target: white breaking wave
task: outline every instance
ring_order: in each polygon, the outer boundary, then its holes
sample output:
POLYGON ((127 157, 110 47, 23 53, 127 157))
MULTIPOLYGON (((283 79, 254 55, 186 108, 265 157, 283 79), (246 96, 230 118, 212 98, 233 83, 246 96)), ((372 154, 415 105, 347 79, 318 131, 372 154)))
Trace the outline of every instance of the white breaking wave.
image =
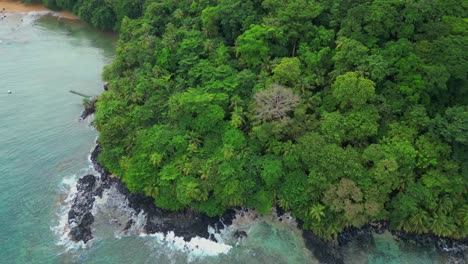
MULTIPOLYGON (((185 253, 189 255, 189 259, 192 258, 207 256, 215 256, 221 254, 226 254, 231 250, 232 246, 222 243, 218 243, 211 240, 199 237, 195 237, 187 242, 181 237, 176 236, 172 231, 165 235, 162 233, 146 234, 144 230, 144 225, 146 224, 147 216, 143 209, 138 215, 133 209, 129 207, 127 198, 119 192, 113 186, 103 192, 102 198, 97 197, 93 209, 93 215, 95 215, 97 224, 96 230, 102 227, 111 225, 115 227, 114 235, 117 239, 123 236, 137 235, 141 237, 149 237, 153 238, 160 244, 169 247, 170 249, 185 253), (128 221, 132 221, 132 226, 127 230, 123 230, 128 221)), ((222 240, 218 235, 217 239, 222 240)))
POLYGON ((242 240, 234 237, 235 231, 244 231, 249 236, 252 230, 259 222, 266 221, 272 221, 292 228, 296 228, 297 224, 296 220, 288 212, 279 217, 275 215, 277 211, 273 210, 269 215, 262 216, 252 209, 243 209, 241 210, 236 210, 236 213, 231 225, 218 230, 213 227, 209 226, 208 231, 211 237, 215 238, 217 242, 205 238, 195 237, 187 242, 181 237, 175 236, 174 232, 169 232, 168 234, 158 233, 149 235, 144 233, 140 233, 140 237, 149 237, 154 238, 157 242, 175 250, 188 254, 188 262, 200 257, 210 257, 217 256, 221 254, 228 254, 232 249, 232 248, 241 244, 242 240))
POLYGON ((181 237, 176 236, 172 231, 165 235, 162 233, 157 233, 148 235, 144 233, 140 234, 140 237, 151 237, 156 239, 159 243, 169 247, 170 248, 178 251, 183 252, 189 255, 189 261, 199 257, 216 256, 222 254, 228 254, 232 247, 233 246, 222 243, 215 242, 211 240, 199 237, 193 237, 190 241, 186 241, 181 237))
POLYGON ((35 21, 41 17, 48 15, 52 15, 53 12, 47 11, 30 11, 32 12, 23 13, 19 13, 23 15, 22 18, 22 25, 24 26, 28 26, 32 25, 35 21))
MULTIPOLYGON (((194 237, 190 241, 186 241, 181 237, 176 236, 173 231, 166 234, 161 233, 151 234, 145 234, 144 228, 147 218, 146 214, 142 209, 139 214, 132 208, 129 205, 128 199, 113 186, 103 191, 102 197, 96 197, 91 212, 96 219, 92 225, 94 239, 93 239, 86 244, 81 241, 77 243, 71 240, 68 235, 72 227, 68 223, 68 213, 77 194, 77 184, 79 177, 73 175, 64 179, 60 185, 60 194, 65 197, 60 204, 57 212, 58 224, 50 228, 57 235, 58 239, 56 244, 64 247, 65 251, 81 249, 89 247, 92 240, 100 239, 96 233, 102 234, 102 229, 109 229, 113 233, 113 237, 119 239, 124 236, 134 236, 145 237, 153 239, 159 244, 180 252, 187 253, 189 261, 195 258, 210 256, 216 256, 222 254, 228 254, 233 247, 225 242, 232 232, 229 228, 225 228, 220 231, 212 227, 208 227, 208 233, 219 242, 199 237, 194 237), (130 220, 132 224, 129 229, 125 230, 126 225, 130 220)), ((91 155, 89 155, 88 160, 90 164, 89 168, 83 169, 78 175, 94 174, 99 180, 101 176, 92 166, 91 155)))
MULTIPOLYGON (((94 240, 107 239, 115 238, 119 239, 125 236, 137 236, 143 238, 152 244, 153 242, 170 250, 166 253, 173 252, 185 253, 189 262, 199 258, 217 256, 223 254, 229 254, 233 247, 242 246, 242 239, 235 238, 236 231, 243 231, 249 236, 253 228, 262 221, 273 221, 289 227, 295 228, 297 224, 295 220, 288 212, 278 218, 275 211, 268 215, 262 216, 258 214, 255 210, 249 209, 236 210, 236 213, 231 225, 220 230, 210 226, 207 227, 211 238, 214 238, 217 242, 205 238, 197 237, 192 238, 190 241, 186 241, 181 237, 176 236, 174 232, 149 234, 145 233, 144 228, 147 218, 146 213, 142 210, 138 214, 134 209, 129 206, 128 200, 123 194, 119 192, 114 185, 109 188, 104 190, 101 197, 96 197, 91 212, 96 219, 92 225, 94 240)), ((68 235, 72 227, 68 223, 68 213, 77 194, 77 184, 78 178, 74 175, 69 177, 64 178, 60 187, 62 193, 67 194, 66 197, 61 204, 57 214, 59 219, 58 224, 52 228, 59 238, 57 244, 65 247, 66 251, 86 248, 90 246, 90 241, 87 245, 82 242, 77 243, 69 239, 68 235)), ((91 173, 100 176, 91 166, 81 175, 85 175, 91 173)))
MULTIPOLYGON (((74 200, 78 192, 77 189, 77 185, 79 178, 77 175, 71 175, 63 179, 59 186, 59 196, 64 197, 60 202, 56 213, 58 221, 56 225, 50 227, 50 229, 55 233, 58 238, 56 245, 63 246, 66 251, 80 249, 85 248, 87 245, 82 241, 78 242, 72 241, 69 237, 70 230, 74 227, 68 223, 68 213, 71 209, 74 200)), ((82 169, 78 174, 83 176, 90 174, 99 175, 94 169, 91 162, 88 168, 82 169)), ((92 154, 88 155, 88 160, 91 161, 91 155, 92 154)), ((88 240, 88 244, 91 242, 88 240)))
POLYGON ((81 241, 78 243, 71 240, 68 235, 72 227, 68 223, 68 213, 77 194, 77 185, 78 179, 76 175, 72 175, 72 176, 64 178, 60 186, 60 191, 62 195, 66 195, 66 197, 59 206, 57 213, 58 221, 57 225, 51 227, 51 230, 57 235, 58 239, 56 245, 63 246, 65 247, 66 251, 74 249, 83 248, 87 245, 81 241))
POLYGON ((96 197, 91 213, 95 216, 95 223, 92 224, 98 229, 111 226, 115 237, 119 238, 126 235, 137 235, 143 232, 144 226, 146 222, 147 216, 142 210, 139 214, 129 206, 129 203, 127 198, 117 190, 115 186, 111 186, 110 188, 103 191, 102 197, 96 197), (132 224, 128 230, 124 230, 126 225, 130 220, 132 224))
POLYGON ((20 15, 22 19, 23 25, 30 25, 39 18, 47 15, 59 18, 64 18, 64 16, 59 13, 45 10, 46 11, 38 11, 18 12, 14 12, 6 13, 8 19, 8 16, 16 15, 20 15))

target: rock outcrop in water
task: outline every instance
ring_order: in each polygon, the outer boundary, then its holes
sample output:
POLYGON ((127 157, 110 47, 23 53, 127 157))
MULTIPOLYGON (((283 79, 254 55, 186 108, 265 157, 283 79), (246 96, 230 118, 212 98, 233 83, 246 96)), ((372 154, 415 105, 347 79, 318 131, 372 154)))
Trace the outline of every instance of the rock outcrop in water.
POLYGON ((91 212, 95 198, 96 191, 95 188, 96 184, 96 180, 95 176, 91 175, 86 175, 79 180, 77 187, 77 191, 78 191, 71 208, 68 214, 68 223, 71 228, 69 236, 75 241, 80 241, 87 242, 92 239, 91 225, 94 221, 94 218, 91 212))
POLYGON ((87 100, 84 104, 84 109, 81 115, 81 119, 83 120, 87 118, 89 116, 95 113, 96 109, 96 107, 97 97, 94 97, 88 101, 87 100))
MULTIPOLYGON (((93 238, 91 226, 94 221, 92 211, 96 197, 102 197, 103 191, 112 187, 125 196, 128 200, 129 207, 133 209, 138 215, 142 210, 146 216, 146 222, 143 228, 144 232, 151 234, 161 232, 166 234, 172 230, 176 236, 182 237, 187 241, 196 236, 209 239, 213 239, 208 232, 208 227, 211 226, 220 229, 231 223, 235 213, 233 210, 229 210, 223 217, 210 217, 206 215, 195 212, 189 209, 174 212, 159 208, 154 205, 153 198, 147 197, 141 194, 130 193, 121 180, 110 175, 101 164, 97 161, 97 157, 101 149, 98 144, 90 156, 95 169, 101 175, 86 175, 79 180, 77 186, 77 194, 68 215, 68 222, 71 228, 69 235, 72 240, 77 242, 82 241, 86 243, 93 238)), ((128 230, 136 223, 132 220, 128 220, 123 231, 128 230)))

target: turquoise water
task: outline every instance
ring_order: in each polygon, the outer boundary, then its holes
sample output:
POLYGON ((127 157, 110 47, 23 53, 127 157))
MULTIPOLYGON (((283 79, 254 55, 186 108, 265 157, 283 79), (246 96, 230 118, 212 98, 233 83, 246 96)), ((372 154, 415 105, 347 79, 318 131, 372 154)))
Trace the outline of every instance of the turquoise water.
MULTIPOLYGON (((232 263, 319 263, 305 247, 298 230, 288 223, 277 223, 271 216, 254 220, 248 217, 237 220, 235 227, 247 231, 249 237, 242 241, 233 240, 229 230, 222 235, 225 245, 196 241, 189 245, 174 238, 160 236, 142 236, 137 232, 127 235, 120 233, 122 227, 113 220, 125 218, 124 202, 117 197, 103 199, 97 209, 94 230, 96 237, 90 244, 85 246, 67 241, 65 224, 68 201, 72 194, 77 178, 90 171, 88 157, 98 133, 85 121, 78 120, 82 110, 81 98, 67 91, 75 90, 92 95, 101 93, 102 81, 100 76, 103 66, 111 61, 117 37, 95 31, 79 22, 67 21, 37 13, 10 15, 0 22, 0 237, 0 263, 232 263), (194 246, 194 250, 183 249, 183 245, 194 246), (9 89, 13 94, 6 94, 9 89)), ((347 263, 445 263, 448 259, 431 249, 413 247, 397 242, 389 234, 376 236, 370 243, 353 243, 342 250, 347 263)))
POLYGON ((98 133, 86 122, 78 121, 82 109, 81 98, 67 92, 72 89, 91 94, 100 93, 102 84, 100 75, 103 66, 110 61, 116 38, 107 37, 77 23, 67 23, 52 17, 38 18, 42 15, 33 13, 28 15, 10 14, 0 22, 0 192, 0 236, 2 240, 0 248, 0 262, 7 260, 7 263, 38 263, 53 262, 64 249, 54 244, 57 239, 50 227, 56 225, 57 217, 57 205, 60 201, 59 186, 63 179, 72 175, 89 166, 87 156, 98 133), (9 89, 13 94, 6 94, 9 89))

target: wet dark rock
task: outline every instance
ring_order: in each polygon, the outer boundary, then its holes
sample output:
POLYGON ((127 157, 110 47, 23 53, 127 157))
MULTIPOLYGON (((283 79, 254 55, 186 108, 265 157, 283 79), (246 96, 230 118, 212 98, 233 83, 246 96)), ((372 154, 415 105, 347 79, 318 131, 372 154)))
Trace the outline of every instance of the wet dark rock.
POLYGON ((70 237, 73 237, 75 241, 79 242, 80 241, 84 241, 82 242, 86 243, 93 238, 92 234, 91 229, 90 227, 84 227, 80 225, 72 228, 69 234, 70 237))
POLYGON ((77 187, 78 192, 81 192, 92 193, 94 187, 96 182, 96 177, 93 175, 86 175, 79 180, 77 187))
MULTIPOLYGON (((229 226, 233 224, 232 223, 236 215, 236 213, 235 209, 241 209, 239 208, 231 208, 233 209, 228 209, 220 219, 221 223, 225 226, 229 226)), ((218 227, 221 229, 223 229, 223 227, 218 227)))
POLYGON ((278 206, 276 206, 276 211, 277 217, 280 217, 284 215, 286 211, 280 207, 278 206))
POLYGON ((381 222, 376 222, 365 225, 359 228, 353 227, 348 227, 338 234, 338 238, 337 239, 340 246, 343 246, 352 241, 373 241, 373 233, 381 234, 387 230, 388 230, 388 222, 384 221, 379 221, 381 222))
POLYGON ((94 217, 90 212, 86 212, 88 213, 85 213, 81 221, 81 225, 84 226, 90 226, 94 221, 94 217))
POLYGON ((95 113, 96 109, 96 107, 97 97, 93 97, 93 98, 87 101, 85 101, 84 106, 84 110, 81 115, 81 119, 83 120, 87 118, 89 116, 95 113))
POLYGON ((321 264, 344 264, 343 257, 339 249, 340 249, 339 245, 337 240, 331 241, 327 241, 319 237, 312 232, 308 230, 304 230, 303 226, 304 222, 297 218, 298 228, 303 230, 302 235, 306 247, 313 253, 314 257, 318 259, 321 264))
POLYGON ((392 233, 400 243, 407 243, 428 248, 434 247, 440 254, 447 255, 451 262, 449 263, 465 263, 465 254, 468 247, 468 239, 457 240, 448 238, 444 238, 429 234, 413 234, 402 231, 391 230, 388 221, 380 221, 367 224, 359 228, 353 227, 346 228, 338 234, 337 242, 340 247, 344 246, 348 243, 354 241, 358 241, 361 243, 371 243, 374 239, 372 234, 381 234, 388 231, 392 233))
POLYGON ((302 235, 305 241, 306 246, 313 254, 319 261, 320 263, 327 264, 344 264, 343 257, 339 249, 340 249, 337 240, 331 241, 326 241, 312 233, 312 231, 304 230, 302 235))
POLYGON ((402 231, 391 230, 391 233, 399 239, 400 241, 426 247, 433 247, 440 253, 448 256, 452 260, 451 263, 465 263, 466 255, 468 248, 468 238, 459 239, 459 240, 448 238, 438 237, 434 235, 427 235, 407 233, 402 231))
POLYGON ((131 227, 131 226, 135 224, 135 221, 132 219, 130 219, 126 224, 123 230, 124 232, 128 231, 131 227))
POLYGON ((152 208, 148 208, 145 212, 147 215, 147 221, 144 228, 146 232, 151 234, 154 233, 161 232, 166 234, 171 231, 177 236, 182 237, 187 241, 188 241, 192 238, 197 236, 209 239, 208 226, 219 226, 220 221, 219 217, 209 217, 203 214, 198 213, 188 209, 175 212, 158 208, 153 204, 152 208))
POLYGON ((96 197, 102 197, 104 189, 109 188, 111 184, 110 180, 111 178, 101 165, 97 161, 97 157, 100 150, 100 146, 97 146, 91 154, 91 159, 97 171, 102 173, 100 178, 93 175, 86 175, 79 179, 77 185, 77 193, 74 199, 70 210, 68 213, 68 222, 70 226, 72 226, 71 230, 69 234, 70 239, 77 242, 82 241, 86 243, 93 238, 92 233, 91 226, 94 222, 94 217, 91 212, 93 208, 96 197))
POLYGON ((90 211, 91 211, 95 200, 95 192, 96 180, 95 176, 91 175, 86 175, 79 180, 77 184, 77 193, 70 210, 68 213, 68 223, 73 227, 70 232, 69 235, 72 240, 77 242, 80 241, 86 242, 92 239, 91 229, 90 226, 94 222, 94 218, 90 211))
POLYGON ((236 230, 233 235, 234 237, 234 238, 238 239, 242 239, 248 237, 247 233, 244 231, 240 230, 236 230))
POLYGON ((98 156, 102 149, 101 145, 98 144, 93 150, 91 153, 90 158, 91 161, 95 170, 101 174, 101 179, 106 182, 109 175, 109 172, 100 164, 98 160, 98 156))

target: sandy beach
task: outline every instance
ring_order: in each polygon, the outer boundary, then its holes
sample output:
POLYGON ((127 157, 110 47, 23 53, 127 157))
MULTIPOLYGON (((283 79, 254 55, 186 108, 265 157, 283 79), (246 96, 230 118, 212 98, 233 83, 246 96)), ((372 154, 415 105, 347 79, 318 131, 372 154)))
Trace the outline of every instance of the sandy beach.
POLYGON ((25 12, 38 11, 50 11, 59 14, 64 18, 71 19, 79 19, 78 17, 70 12, 64 11, 53 11, 42 6, 37 4, 24 4, 19 1, 13 0, 0 0, 0 12, 5 13, 25 12))

